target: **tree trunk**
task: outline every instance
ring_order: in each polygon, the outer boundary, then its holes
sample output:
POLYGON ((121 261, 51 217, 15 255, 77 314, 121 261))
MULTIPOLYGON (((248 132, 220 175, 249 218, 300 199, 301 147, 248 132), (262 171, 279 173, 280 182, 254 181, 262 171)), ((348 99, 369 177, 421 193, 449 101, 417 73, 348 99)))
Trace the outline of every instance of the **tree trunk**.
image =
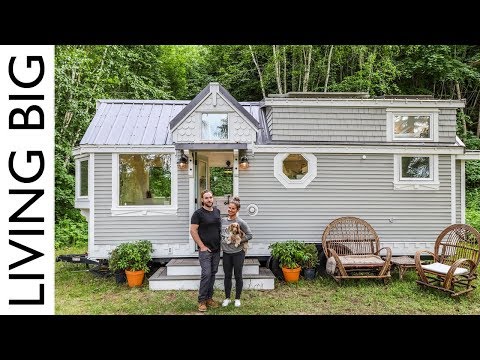
POLYGON ((303 92, 307 92, 308 90, 308 85, 310 73, 311 64, 312 54, 312 45, 310 45, 308 50, 308 54, 307 59, 305 70, 305 75, 303 83, 303 92))
MULTIPOLYGON (((455 87, 457 95, 458 100, 461 100, 461 94, 459 82, 456 79, 455 83, 455 87)), ((463 116, 462 115, 461 120, 462 120, 463 133, 465 136, 467 132, 466 121, 465 116, 463 116)), ((462 108, 460 110, 461 114, 464 115, 464 112, 462 108)))
POLYGON ((276 45, 273 45, 274 64, 275 70, 276 79, 278 92, 280 94, 282 94, 281 73, 280 75, 280 64, 279 57, 276 45))
POLYGON ((328 86, 329 75, 330 71, 331 63, 331 59, 333 51, 333 45, 331 45, 328 58, 327 66, 326 79, 325 78, 324 92, 327 92, 328 86))
POLYGON ((256 67, 257 71, 259 75, 260 84, 263 98, 266 98, 265 87, 264 88, 263 77, 262 72, 260 68, 257 60, 254 53, 253 49, 251 45, 249 45, 249 47, 253 61, 256 67))

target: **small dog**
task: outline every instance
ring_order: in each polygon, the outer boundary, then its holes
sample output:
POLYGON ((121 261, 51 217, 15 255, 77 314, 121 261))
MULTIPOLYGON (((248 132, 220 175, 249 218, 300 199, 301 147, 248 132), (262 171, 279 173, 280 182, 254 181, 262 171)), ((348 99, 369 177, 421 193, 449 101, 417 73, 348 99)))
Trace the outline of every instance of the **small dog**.
MULTIPOLYGON (((240 245, 240 243, 245 234, 241 229, 239 224, 237 223, 231 223, 227 228, 229 235, 227 239, 226 243, 229 244, 233 243, 235 247, 241 246, 240 245)), ((248 247, 248 242, 244 242, 243 245, 244 250, 246 251, 248 247)))

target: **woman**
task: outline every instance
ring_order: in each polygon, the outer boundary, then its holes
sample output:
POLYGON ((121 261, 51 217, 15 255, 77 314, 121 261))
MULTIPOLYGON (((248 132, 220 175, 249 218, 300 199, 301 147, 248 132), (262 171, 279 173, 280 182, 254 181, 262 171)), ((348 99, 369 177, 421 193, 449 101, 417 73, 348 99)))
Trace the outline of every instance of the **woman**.
POLYGON ((225 275, 224 281, 225 299, 222 304, 224 307, 229 305, 231 301, 232 277, 232 269, 234 273, 236 287, 235 302, 234 301, 235 308, 241 306, 240 298, 243 286, 242 270, 244 262, 246 244, 252 237, 250 229, 245 221, 237 216, 241 206, 239 197, 234 197, 228 204, 228 216, 222 219, 222 233, 221 248, 223 251, 223 268, 225 275), (236 227, 235 224, 239 225, 241 231, 240 234, 232 234, 230 230, 236 227), (231 239, 236 235, 241 235, 240 245, 231 239))

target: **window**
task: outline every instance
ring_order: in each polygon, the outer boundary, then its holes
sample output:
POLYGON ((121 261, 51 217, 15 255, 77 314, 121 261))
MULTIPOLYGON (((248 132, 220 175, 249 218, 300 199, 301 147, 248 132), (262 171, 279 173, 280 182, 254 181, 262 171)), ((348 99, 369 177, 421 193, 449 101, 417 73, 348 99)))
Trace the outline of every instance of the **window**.
POLYGON ((420 109, 405 109, 397 110, 387 109, 387 141, 419 141, 423 142, 428 141, 434 141, 438 142, 438 110, 429 109, 418 111, 420 109))
POLYGON ((202 114, 201 121, 201 136, 203 140, 221 140, 228 139, 228 119, 227 114, 202 114))
POLYGON ((287 188, 304 188, 317 176, 317 159, 313 154, 299 153, 280 153, 275 156, 274 161, 274 176, 287 188))
POLYGON ((119 206, 158 205, 171 205, 171 193, 172 189, 171 172, 171 154, 119 154, 119 206))
POLYGON ((283 173, 290 179, 302 179, 308 172, 308 161, 300 154, 289 154, 283 161, 283 173))
POLYGON ((89 177, 88 171, 88 167, 89 163, 88 160, 84 160, 80 161, 80 184, 79 188, 80 188, 79 196, 84 197, 88 197, 88 175, 89 177))
POLYGON ((417 116, 394 115, 394 139, 419 138, 431 139, 430 132, 430 116, 421 115, 417 116))
POLYGON ((438 190, 439 186, 438 175, 438 155, 394 155, 394 178, 394 189, 401 190, 438 190))

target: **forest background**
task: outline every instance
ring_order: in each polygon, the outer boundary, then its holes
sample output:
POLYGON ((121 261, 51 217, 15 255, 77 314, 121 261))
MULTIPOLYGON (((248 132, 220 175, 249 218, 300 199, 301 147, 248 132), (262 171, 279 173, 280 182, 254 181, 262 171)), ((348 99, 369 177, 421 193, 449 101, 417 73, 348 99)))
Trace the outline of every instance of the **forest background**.
MULTIPOLYGON (((296 91, 328 92, 333 91, 366 91, 372 96, 402 94, 428 94, 440 99, 466 99, 466 108, 457 112, 457 134, 469 149, 480 149, 480 45, 301 45, 183 45, 139 46, 113 45, 109 46, 63 45, 55 47, 55 248, 87 244, 87 224, 79 210, 74 208, 75 171, 72 150, 80 141, 94 115, 97 99, 192 99, 211 81, 219 81, 238 101, 258 101, 269 94, 296 91)), ((466 161, 466 222, 480 230, 480 161, 466 161)))

